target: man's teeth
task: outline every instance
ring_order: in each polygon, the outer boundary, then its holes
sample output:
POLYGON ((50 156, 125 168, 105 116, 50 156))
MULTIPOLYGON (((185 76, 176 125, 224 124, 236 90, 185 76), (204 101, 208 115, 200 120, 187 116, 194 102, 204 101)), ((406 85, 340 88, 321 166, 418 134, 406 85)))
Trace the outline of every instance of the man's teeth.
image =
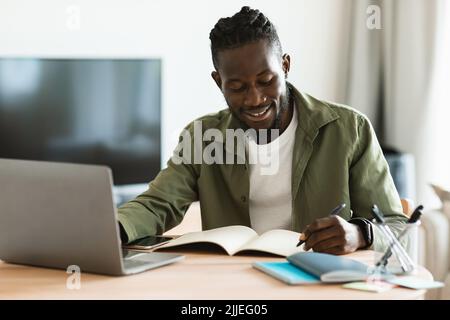
POLYGON ((260 112, 256 113, 257 112, 247 111, 245 112, 249 114, 257 117, 262 115, 265 113, 266 113, 270 106, 267 106, 265 109, 260 112))

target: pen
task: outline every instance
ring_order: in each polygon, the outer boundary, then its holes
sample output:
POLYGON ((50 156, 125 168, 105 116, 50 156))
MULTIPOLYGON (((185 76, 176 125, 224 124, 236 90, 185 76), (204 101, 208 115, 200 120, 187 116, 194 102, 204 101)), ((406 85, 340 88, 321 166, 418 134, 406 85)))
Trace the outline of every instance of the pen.
POLYGON ((414 264, 411 259, 406 252, 390 229, 386 224, 382 212, 376 205, 372 205, 372 211, 373 215, 378 224, 380 230, 390 242, 389 246, 394 252, 396 254, 402 269, 405 273, 409 270, 413 269, 414 264))
POLYGON ((423 205, 419 205, 414 211, 411 215, 410 220, 409 218, 408 223, 414 223, 418 221, 419 220, 421 215, 422 215, 423 205))
MULTIPOLYGON (((346 207, 346 205, 344 202, 333 209, 330 213, 330 215, 337 215, 340 211, 346 207)), ((302 233, 300 237, 300 241, 296 244, 297 247, 303 244, 306 240, 305 235, 302 233)))
MULTIPOLYGON (((419 205, 414 211, 407 222, 408 224, 412 224, 417 222, 420 218, 422 214, 423 206, 419 205)), ((387 263, 392 254, 392 249, 393 245, 391 242, 391 244, 386 252, 376 265, 377 266, 384 265, 385 267, 387 263)), ((407 228, 406 227, 400 235, 399 235, 398 239, 400 239, 406 234, 407 230, 407 228)))

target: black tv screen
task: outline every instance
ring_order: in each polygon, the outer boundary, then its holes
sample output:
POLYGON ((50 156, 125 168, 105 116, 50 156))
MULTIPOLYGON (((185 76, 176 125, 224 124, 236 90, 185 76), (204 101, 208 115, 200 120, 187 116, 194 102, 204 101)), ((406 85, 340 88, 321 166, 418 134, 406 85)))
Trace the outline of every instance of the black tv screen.
POLYGON ((112 168, 115 185, 150 182, 160 170, 161 106, 161 61, 157 59, 109 59, 57 59, 1 58, 0 63, 0 157, 9 158, 107 165, 112 168))

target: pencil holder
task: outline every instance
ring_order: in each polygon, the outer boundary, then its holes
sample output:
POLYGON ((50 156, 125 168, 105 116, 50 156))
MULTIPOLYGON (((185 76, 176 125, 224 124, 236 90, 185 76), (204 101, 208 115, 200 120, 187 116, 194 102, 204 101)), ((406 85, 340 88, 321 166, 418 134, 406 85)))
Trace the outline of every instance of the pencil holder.
POLYGON ((379 242, 381 244, 374 248, 375 256, 375 266, 379 272, 389 274, 412 274, 417 270, 418 258, 418 251, 419 247, 418 242, 418 236, 420 221, 414 223, 394 224, 390 226, 374 223, 374 228, 378 229, 374 234, 383 238, 379 242))

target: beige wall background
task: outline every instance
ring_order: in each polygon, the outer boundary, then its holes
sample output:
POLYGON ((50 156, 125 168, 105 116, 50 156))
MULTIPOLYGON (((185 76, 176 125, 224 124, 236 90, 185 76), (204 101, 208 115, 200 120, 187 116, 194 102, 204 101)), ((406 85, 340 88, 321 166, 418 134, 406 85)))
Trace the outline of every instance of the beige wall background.
POLYGON ((444 14, 449 7, 446 0, 364 0, 251 0, 247 1, 181 0, 0 0, 0 56, 115 58, 163 58, 162 129, 162 155, 161 162, 164 167, 177 142, 178 134, 185 125, 199 116, 225 108, 225 101, 209 75, 213 69, 209 46, 209 32, 219 18, 232 15, 245 5, 260 9, 272 20, 277 27, 285 52, 291 54, 292 66, 288 79, 301 90, 323 99, 347 103, 365 113, 374 121, 376 110, 364 103, 364 99, 375 97, 370 91, 375 77, 364 80, 380 56, 371 45, 371 41, 378 38, 375 32, 383 32, 396 40, 386 42, 394 47, 382 49, 389 50, 387 63, 388 79, 388 112, 385 123, 388 143, 402 151, 413 154, 416 160, 417 203, 434 206, 440 205, 427 183, 432 182, 450 186, 450 153, 445 147, 450 137, 450 129, 446 122, 450 115, 449 94, 446 85, 450 67, 446 54, 450 49, 447 39, 450 34, 449 24, 440 27, 447 19, 444 14), (383 23, 382 30, 372 31, 366 29, 366 5, 377 3, 382 6, 383 23), (438 28, 437 34, 430 32, 429 27, 438 28))
POLYGON ((219 18, 232 15, 244 5, 249 5, 263 11, 276 25, 285 51, 292 56, 292 70, 288 79, 303 90, 319 97, 331 100, 342 100, 342 66, 339 62, 346 54, 341 30, 345 30, 346 20, 344 15, 347 0, 333 0, 225 1, 197 0, 191 1, 163 0, 75 0, 71 1, 63 0, 0 0, 0 56, 79 57, 149 57, 159 57, 163 59, 162 164, 166 163, 177 141, 178 134, 185 125, 197 117, 226 107, 223 97, 210 76, 213 69, 209 46, 209 33, 219 18), (74 20, 73 13, 79 12, 79 21, 74 20))

